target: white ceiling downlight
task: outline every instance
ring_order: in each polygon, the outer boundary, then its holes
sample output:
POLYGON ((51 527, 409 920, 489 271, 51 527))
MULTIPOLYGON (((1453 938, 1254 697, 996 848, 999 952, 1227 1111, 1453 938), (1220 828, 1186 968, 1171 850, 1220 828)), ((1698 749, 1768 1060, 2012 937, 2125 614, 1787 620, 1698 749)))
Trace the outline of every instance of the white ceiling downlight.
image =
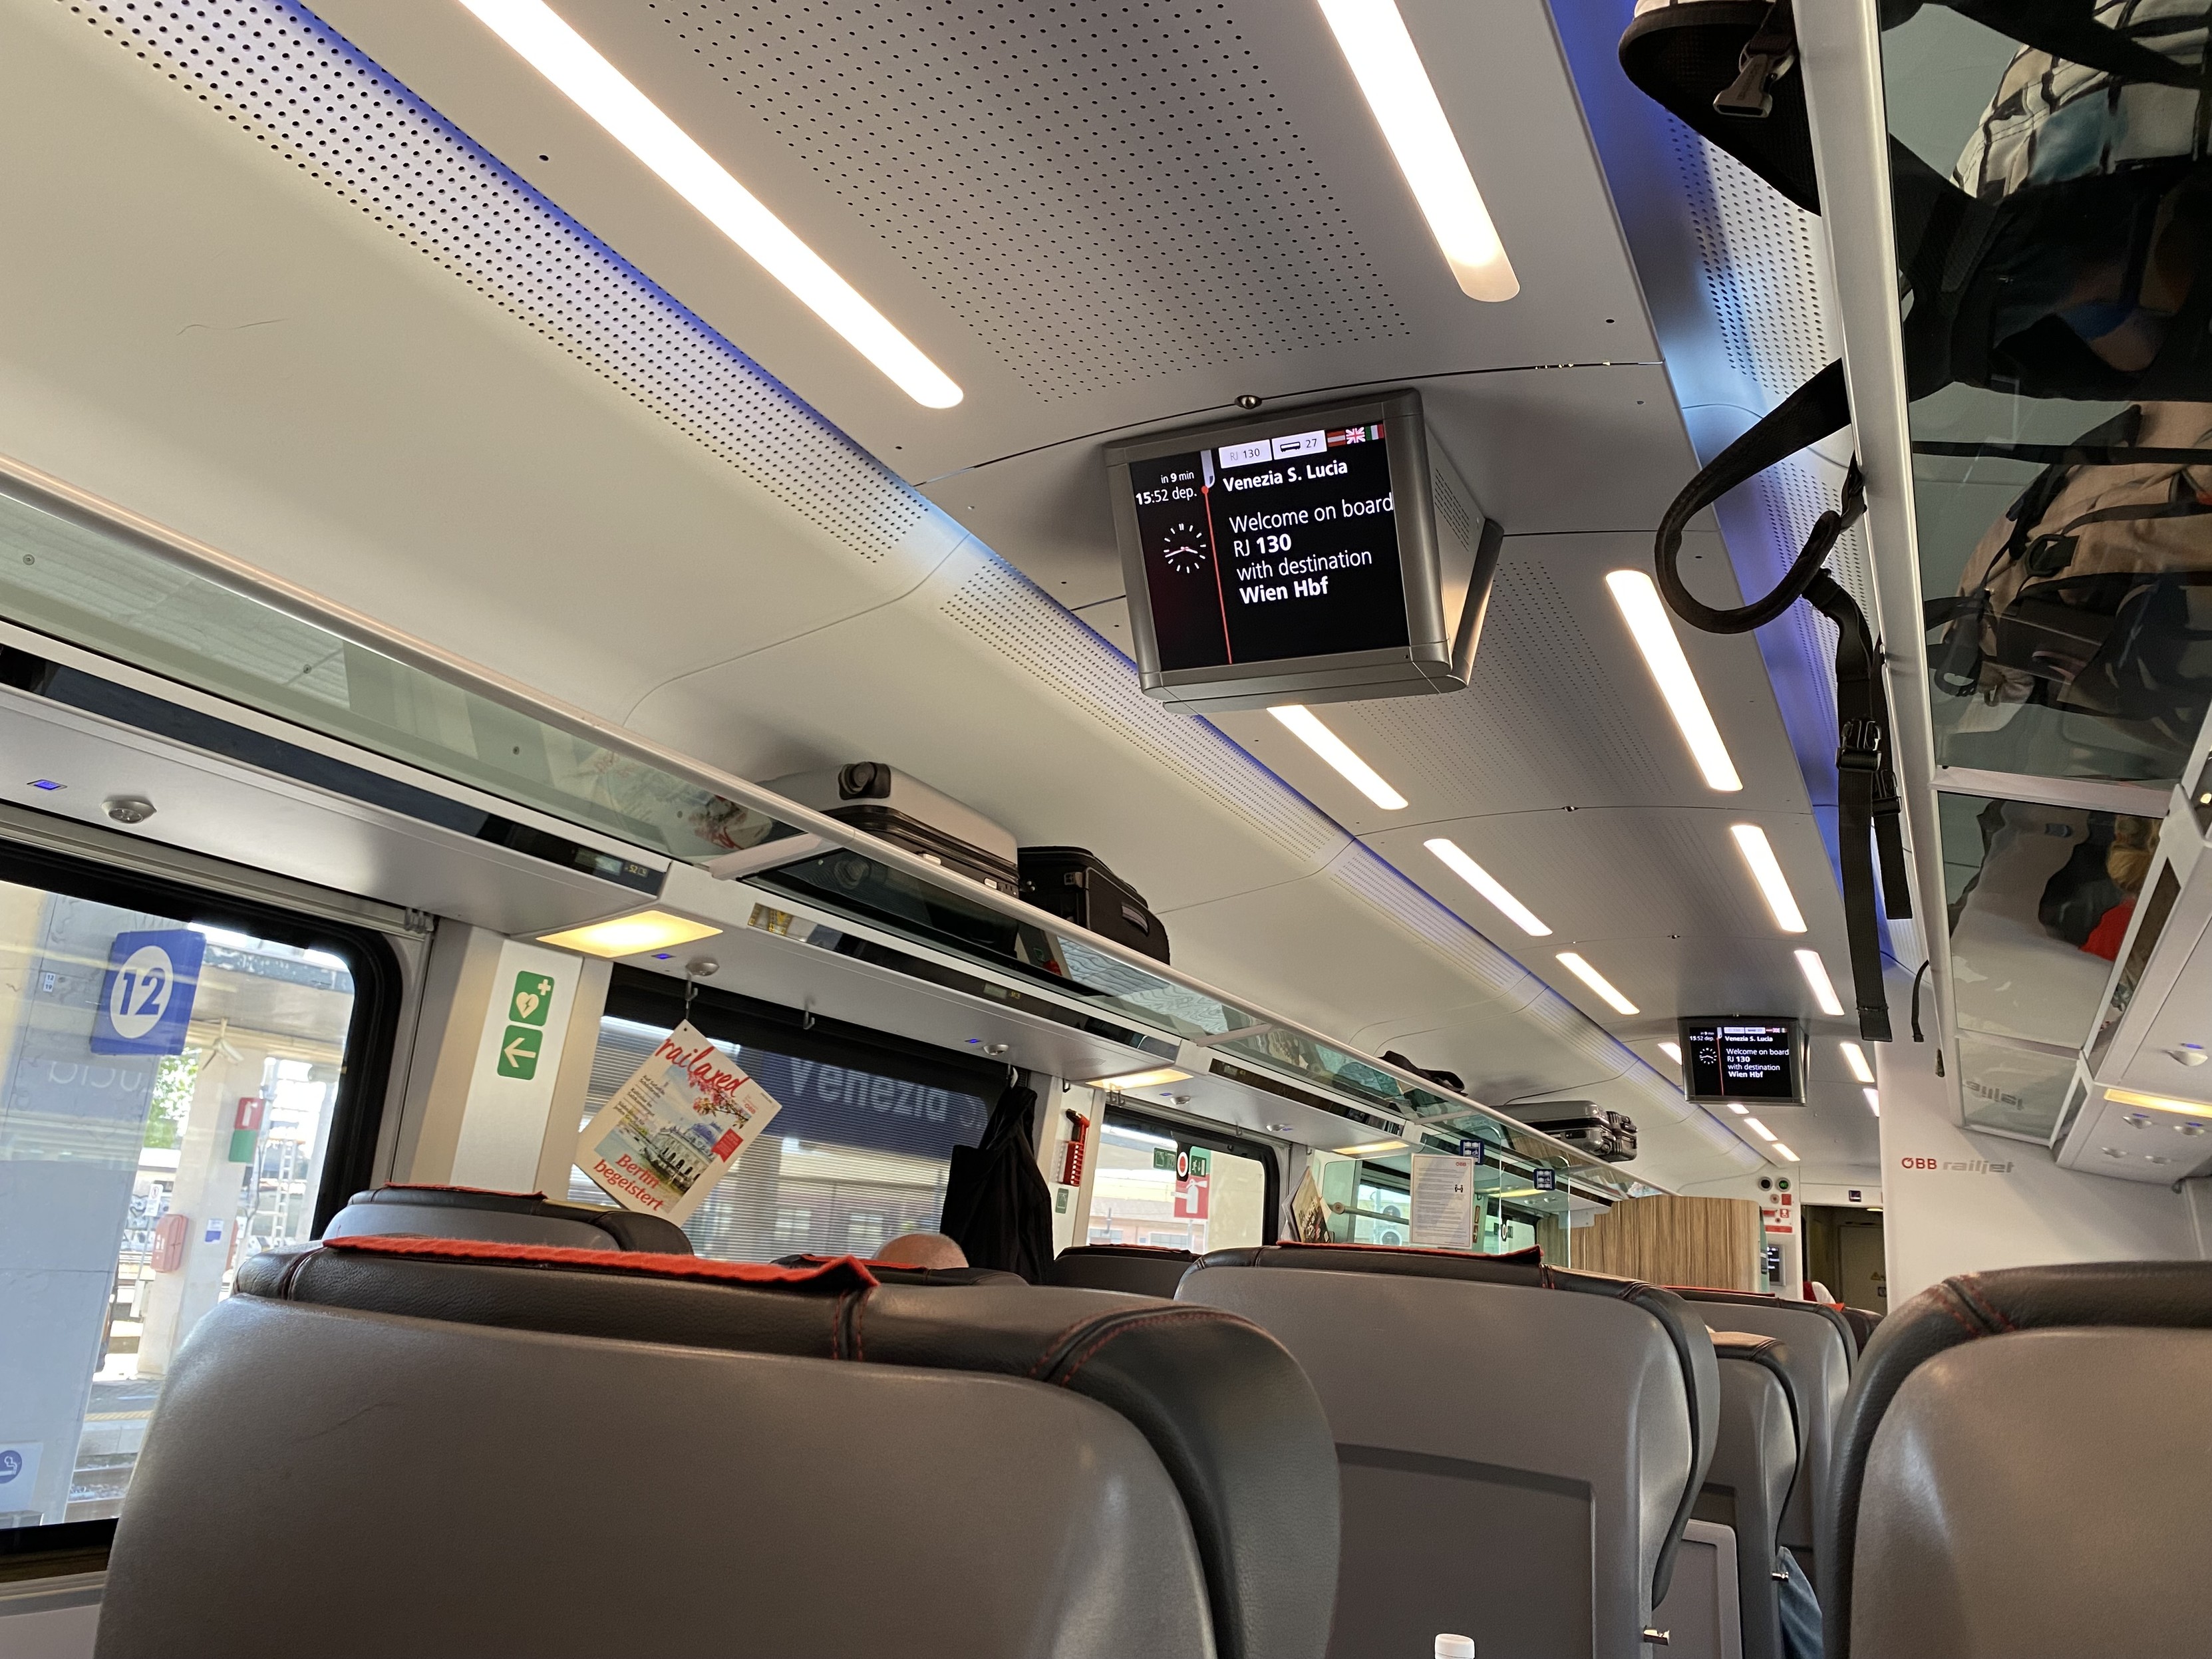
POLYGON ((1268 713, 1377 806, 1389 811, 1402 810, 1409 804, 1402 796, 1305 706, 1294 704, 1271 707, 1268 713))
POLYGON ((1479 301, 1504 301, 1515 296, 1521 288, 1464 156, 1394 0, 1321 0, 1321 8, 1462 291, 1479 301))
POLYGON ((1652 577, 1639 570, 1619 570, 1607 574, 1607 584, 1665 702, 1709 787, 1720 792, 1741 791, 1742 783, 1663 606, 1652 577))
POLYGON ((916 402, 928 408, 950 408, 962 401, 962 390, 890 321, 570 26, 540 0, 460 0, 464 6, 916 402))
POLYGON ((1534 937, 1547 936, 1553 931, 1498 881, 1449 838, 1437 837, 1425 842, 1425 848, 1520 927, 1524 933, 1534 937))

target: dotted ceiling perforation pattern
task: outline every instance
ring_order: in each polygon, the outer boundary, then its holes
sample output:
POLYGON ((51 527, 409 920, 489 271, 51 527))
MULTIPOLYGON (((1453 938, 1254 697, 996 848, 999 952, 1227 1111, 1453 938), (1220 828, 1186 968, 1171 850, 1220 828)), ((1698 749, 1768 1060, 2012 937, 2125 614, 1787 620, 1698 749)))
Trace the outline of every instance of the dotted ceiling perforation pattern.
POLYGON ((1032 392, 1048 402, 1202 366, 1261 360, 1285 348, 1356 343, 1404 335, 1408 330, 1350 228, 1322 155, 1308 147, 1265 71, 1268 17, 1224 0, 1133 0, 1115 8, 1010 1, 988 7, 942 0, 861 5, 651 2, 690 65, 718 79, 932 287, 1032 392), (1161 258, 1163 249, 1189 246, 1193 227, 1203 227, 1204 258, 1161 258))
POLYGON ((1361 721, 1390 742, 1387 776, 1405 773, 1422 798, 1482 811, 1492 800, 1515 805, 1590 803, 1593 791, 1626 799, 1666 799, 1674 792, 1668 773, 1647 746, 1607 668, 1584 635, 1556 580, 1540 562, 1547 539, 1508 538, 1469 689, 1448 696, 1405 698, 1359 704, 1361 721))
POLYGON ((1140 693, 1133 664, 1012 568, 993 556, 963 581, 942 606, 943 612, 1152 757, 1197 792, 1224 802, 1303 863, 1317 861, 1343 846, 1345 834, 1208 724, 1167 708, 1140 693))
POLYGON ((878 561, 929 517, 928 504, 727 342, 303 9, 276 0, 234 0, 220 7, 182 0, 56 0, 179 85, 210 103, 517 318, 615 384, 862 556, 878 561))
MULTIPOLYGON (((1673 128, 1674 161, 1699 253, 1701 277, 1730 366, 1762 392, 1771 408, 1833 361, 1841 351, 1819 288, 1815 221, 1708 140, 1676 124, 1673 128)), ((1764 518, 1776 538, 1771 577, 1778 579, 1821 513, 1835 504, 1833 489, 1823 483, 1813 465, 1801 460, 1774 467, 1753 484, 1764 518)), ((1829 561, 1830 572, 1871 617, 1872 588, 1863 543, 1856 529, 1840 539, 1829 561)), ((1834 626, 1802 606, 1792 609, 1796 627, 1824 662, 1832 656, 1834 626)))
POLYGON ((1731 366, 1778 403, 1837 356, 1813 276, 1816 268, 1812 218, 1707 140, 1675 124, 1674 159, 1700 254, 1703 282, 1720 325, 1731 366))

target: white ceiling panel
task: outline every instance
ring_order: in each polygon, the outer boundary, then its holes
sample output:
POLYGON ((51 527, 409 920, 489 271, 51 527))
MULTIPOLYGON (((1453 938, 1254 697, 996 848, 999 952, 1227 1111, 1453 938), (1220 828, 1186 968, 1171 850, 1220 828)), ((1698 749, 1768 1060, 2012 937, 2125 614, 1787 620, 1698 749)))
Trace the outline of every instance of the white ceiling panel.
POLYGON ((1027 0, 982 9, 939 0, 887 14, 812 4, 566 0, 562 15, 964 386, 966 401, 945 412, 915 406, 458 5, 324 0, 319 12, 357 46, 908 477, 921 479, 1046 442, 1310 388, 1506 366, 1656 360, 1656 348, 1542 0, 1411 0, 1402 8, 1519 274, 1522 295, 1503 306, 1469 301, 1453 282, 1316 6, 1142 0, 1106 11, 1027 0))
MULTIPOLYGON (((1200 723, 1136 699, 1130 670, 928 508, 873 551, 830 521, 876 496, 842 477, 763 482, 752 452, 806 453, 762 432, 726 442, 640 390, 664 364, 593 356, 447 265, 401 216, 383 220, 58 5, 0 20, 6 131, 40 162, 0 184, 29 258, 0 276, 0 447, 411 631, 757 777, 843 758, 885 758, 977 805, 1027 841, 1093 845, 1167 913, 1182 963, 1333 1029, 1435 1032, 1417 1057, 1462 1070, 1489 1093, 1660 1090, 1660 1083, 1346 836, 1357 830, 1463 915, 1476 908, 1261 716, 1246 720, 1252 749, 1323 810, 1316 811, 1200 723)), ((969 219, 931 204, 932 231, 976 236, 973 291, 942 292, 956 249, 902 244, 884 170, 954 168, 927 123, 861 154, 830 130, 793 133, 787 91, 726 83, 664 19, 712 13, 562 0, 568 15, 969 386, 968 403, 944 415, 913 409, 453 5, 329 3, 331 18, 451 117, 909 477, 977 467, 934 488, 1018 565, 1092 582, 1115 568, 1097 471, 1099 434, 1187 417, 1231 397, 1415 380, 1484 503, 1516 531, 1475 691, 1429 703, 1331 707, 1354 746, 1417 783, 1413 818, 1509 848, 1593 936, 1645 951, 1626 972, 1671 986, 1745 935, 1743 893, 1686 850, 1695 836, 1607 827, 1631 809, 1696 823, 1709 809, 1617 628, 1602 571, 1648 559, 1648 527, 1691 462, 1626 264, 1540 3, 1406 4, 1516 258, 1523 297, 1484 307, 1457 295, 1313 10, 1217 6, 1310 158, 1263 196, 1291 216, 1131 229, 1164 212, 1137 132, 1103 162, 1064 135, 1113 76, 1067 45, 1064 8, 915 6, 912 50, 975 64, 962 106, 991 110, 1008 190, 1060 155, 1070 200, 1096 203, 1101 166, 1136 167, 1110 244, 1049 239, 1050 211, 1002 204, 969 219), (1175 327, 1207 325, 1252 283, 1251 246, 1277 248, 1267 302, 1309 307, 1355 245, 1406 332, 1376 323, 1385 297, 1228 355, 1054 392, 1049 370, 1074 349, 1125 368, 1153 347, 1113 332, 1132 285, 1172 264, 1175 327), (1084 82, 1042 115, 1023 112, 1048 42, 1084 82), (1022 322, 1001 276, 1063 310, 1022 322), (1603 927, 1603 894, 1635 910, 1635 927, 1603 927), (1034 471, 994 459, 1046 445, 1034 471)), ((1775 826, 1786 865, 1809 868, 1802 787, 1748 641, 1686 641, 1752 787, 1738 804, 1775 826)), ((817 30, 845 13, 762 5, 757 14, 799 45, 758 52, 750 72, 824 93, 817 30)), ((887 105, 927 105, 883 67, 819 106, 882 135, 887 105)), ((1229 58, 1167 42, 1159 85, 1200 88, 1229 58)), ((1547 954, 1474 924, 1571 997, 1547 954)), ((425 204, 445 187, 428 169, 398 184, 425 204)), ((896 28, 872 26, 866 51, 908 51, 896 28)), ((1686 1132, 1676 1151, 1691 1170, 1712 1148, 1686 1132)), ((1251 122, 1277 118, 1252 82, 1251 122)))

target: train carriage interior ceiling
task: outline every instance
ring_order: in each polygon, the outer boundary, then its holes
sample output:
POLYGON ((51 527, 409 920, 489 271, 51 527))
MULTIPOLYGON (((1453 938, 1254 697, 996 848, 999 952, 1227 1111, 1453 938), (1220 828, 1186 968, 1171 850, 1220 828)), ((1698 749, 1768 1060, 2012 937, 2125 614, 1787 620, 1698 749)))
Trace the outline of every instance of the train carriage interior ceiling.
MULTIPOLYGON (((1643 562, 1656 519, 1699 453, 1822 349, 1822 286, 1806 228, 1749 196, 1682 134, 1665 162, 1698 212, 1663 277, 1686 363, 1673 374, 1550 15, 1538 3, 1402 9, 1520 280, 1510 303, 1474 301, 1454 282, 1318 9, 917 6, 892 27, 837 8, 574 4, 562 15, 958 383, 956 407, 926 408, 893 385, 465 7, 330 2, 319 12, 24 6, 9 15, 11 141, 40 161, 7 185, 20 247, 9 282, 9 451, 32 465, 392 626, 752 779, 882 756, 1036 842, 1097 845, 1167 923, 1181 965, 1357 1042, 1461 1073, 1484 1100, 1588 1098, 1638 1120, 1647 1177, 1678 1188, 1759 1167, 1754 1143, 1680 1099, 1674 1015, 1749 1009, 1823 1020, 1792 953, 1809 945, 1842 972, 1841 910, 1820 817, 1834 799, 1820 641, 1684 638, 1743 787, 1711 790, 1661 703, 1604 578, 1643 562), (1459 696, 1334 706, 1329 725, 1407 799, 1382 811, 1258 709, 1200 722, 1139 696, 1100 456, 1106 442, 1281 400, 1409 386, 1504 545, 1473 686, 1459 696), (1808 934, 1778 933, 1729 836, 1737 823, 1763 829, 1804 909, 1808 934), (1551 930, 1531 939, 1424 849, 1439 837, 1463 847, 1551 930), (1638 1012, 1618 1012, 1560 964, 1562 950, 1592 963, 1638 1012), (342 84, 337 62, 380 70, 375 93, 342 84), (70 110, 95 109, 97 131, 62 143, 70 110)), ((1870 1165, 1875 1126, 1829 1044, 1790 1139, 1809 1165, 1870 1165)), ((1718 599, 1818 508, 1805 487, 1751 507, 1737 546, 1693 530, 1690 567, 1718 599)))
POLYGON ((619 1509, 662 1561, 647 1650, 1369 1659, 1478 1651, 1447 1630, 1480 1586, 1481 1654, 2000 1659, 2202 1649, 2203 1389, 2212 1379, 2212 16, 2161 0, 0 0, 0 1659, 181 1653, 605 1651, 605 1625, 568 1621, 579 1500, 619 1509), (2081 1529, 2140 1499, 2145 1537, 2114 1553, 2081 1529), (728 1571, 745 1624, 667 1590, 728 1571), (877 1594, 823 1593, 829 1559, 866 1562, 877 1594), (2118 1372, 2142 1409, 2082 1422, 2118 1372))

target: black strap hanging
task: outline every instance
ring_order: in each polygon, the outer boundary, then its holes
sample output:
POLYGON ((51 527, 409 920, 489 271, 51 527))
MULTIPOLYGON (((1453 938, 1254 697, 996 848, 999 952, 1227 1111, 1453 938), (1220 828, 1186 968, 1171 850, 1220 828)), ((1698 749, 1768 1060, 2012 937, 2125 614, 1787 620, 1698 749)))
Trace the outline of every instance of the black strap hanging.
POLYGON ((1911 915, 1900 828, 1901 804, 1893 769, 1889 711, 1877 644, 1856 603, 1822 568, 1838 540, 1865 512, 1863 477, 1855 459, 1847 473, 1839 507, 1822 513, 1789 572, 1768 595, 1733 609, 1708 606, 1688 592, 1679 570, 1680 538, 1690 520, 1750 477, 1849 424, 1850 412, 1842 364, 1837 362, 1814 376, 1702 469, 1670 506, 1660 528, 1655 550, 1656 581, 1670 608, 1692 626, 1717 634, 1745 634, 1776 619, 1802 598, 1837 624, 1838 765, 1841 876, 1860 1033, 1868 1041, 1889 1042, 1892 1030, 1883 978, 1875 873, 1877 857, 1889 917, 1904 920, 1911 915))

